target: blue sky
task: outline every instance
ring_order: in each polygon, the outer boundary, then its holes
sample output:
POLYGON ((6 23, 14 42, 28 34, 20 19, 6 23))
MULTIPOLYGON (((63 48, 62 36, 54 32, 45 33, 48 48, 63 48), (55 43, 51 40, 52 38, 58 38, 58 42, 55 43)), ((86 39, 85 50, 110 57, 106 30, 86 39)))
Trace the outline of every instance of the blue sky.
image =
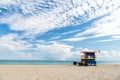
POLYGON ((80 51, 86 50, 90 50, 94 51, 101 50, 101 54, 97 54, 97 60, 111 60, 111 61, 115 60, 119 61, 120 59, 120 19, 119 15, 120 11, 120 1, 118 0, 0 0, 0 59, 31 60, 79 60, 80 55, 80 51))

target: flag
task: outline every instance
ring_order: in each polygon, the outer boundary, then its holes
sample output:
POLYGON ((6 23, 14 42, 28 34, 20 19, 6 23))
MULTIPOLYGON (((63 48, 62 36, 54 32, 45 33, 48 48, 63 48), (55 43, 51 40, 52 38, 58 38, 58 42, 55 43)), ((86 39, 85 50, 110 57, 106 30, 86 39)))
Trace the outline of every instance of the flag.
POLYGON ((99 55, 101 51, 99 49, 98 51, 99 55))

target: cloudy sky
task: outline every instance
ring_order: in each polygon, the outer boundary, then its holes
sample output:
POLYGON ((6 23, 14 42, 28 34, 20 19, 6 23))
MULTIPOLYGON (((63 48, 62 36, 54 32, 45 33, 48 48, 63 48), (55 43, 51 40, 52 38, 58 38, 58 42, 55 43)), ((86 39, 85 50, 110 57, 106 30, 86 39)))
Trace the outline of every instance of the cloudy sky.
POLYGON ((7 59, 28 60, 79 60, 80 55, 80 51, 85 50, 92 50, 94 51, 101 50, 101 54, 97 54, 97 60, 119 60, 120 62, 120 1, 118 0, 0 0, 0 59, 7 59))

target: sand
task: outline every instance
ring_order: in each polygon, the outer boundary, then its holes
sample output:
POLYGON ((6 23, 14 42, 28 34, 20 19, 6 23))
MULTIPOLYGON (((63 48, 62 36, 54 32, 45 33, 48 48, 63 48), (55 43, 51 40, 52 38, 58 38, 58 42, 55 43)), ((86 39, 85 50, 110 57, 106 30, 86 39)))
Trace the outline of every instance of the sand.
POLYGON ((81 66, 65 65, 0 65, 0 80, 120 80, 120 65, 104 65, 92 66, 84 67, 86 66, 81 66))

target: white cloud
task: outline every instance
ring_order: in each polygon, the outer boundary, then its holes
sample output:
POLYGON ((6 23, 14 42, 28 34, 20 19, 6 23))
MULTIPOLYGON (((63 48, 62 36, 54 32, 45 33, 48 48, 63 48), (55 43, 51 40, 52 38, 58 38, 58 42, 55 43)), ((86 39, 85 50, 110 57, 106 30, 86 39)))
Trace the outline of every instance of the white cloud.
POLYGON ((102 40, 94 41, 95 42, 106 42, 119 40, 120 39, 104 39, 106 40, 102 40))
POLYGON ((5 47, 9 49, 14 51, 27 50, 33 45, 30 44, 26 42, 28 41, 25 41, 19 40, 19 36, 16 34, 8 34, 8 35, 1 37, 0 38, 0 42, 1 46, 0 44, 1 47, 5 47))
POLYGON ((87 48, 85 48, 81 50, 84 51, 94 51, 87 48))
POLYGON ((102 61, 120 61, 120 52, 119 51, 111 50, 109 51, 101 51, 101 53, 99 54, 97 54, 97 60, 102 61))
MULTIPOLYGON (((51 39, 50 37, 50 40, 54 40, 62 38, 62 36, 68 35, 79 32, 81 30, 71 30, 73 31, 64 32, 59 35, 55 36, 54 35, 51 39)), ((62 40, 59 41, 66 41, 66 39, 62 40)))
MULTIPOLYGON (((110 37, 115 36, 119 36, 120 34, 120 22, 119 24, 120 20, 120 17, 117 16, 120 14, 118 14, 120 11, 119 7, 118 9, 117 9, 112 12, 107 16, 106 16, 103 18, 99 20, 94 23, 93 24, 91 28, 89 28, 82 32, 75 35, 76 37, 81 36, 83 36, 94 35, 90 37, 92 38, 99 37, 112 36, 110 37)), ((109 40, 102 40, 105 41, 111 41, 116 39, 111 39, 109 40)))
POLYGON ((56 43, 54 43, 50 45, 37 45, 38 50, 39 48, 39 52, 40 54, 38 55, 45 57, 43 59, 57 60, 74 60, 75 58, 75 61, 78 57, 78 55, 80 55, 79 51, 72 51, 72 49, 73 47, 69 45, 62 44, 56 43))
POLYGON ((33 44, 26 41, 20 40, 18 39, 18 35, 16 34, 11 34, 1 37, 0 38, 0 53, 1 51, 0 55, 1 53, 0 59, 31 59, 46 60, 71 60, 78 59, 78 56, 75 55, 79 55, 79 51, 72 51, 73 47, 74 46, 67 45, 62 43, 58 43, 44 44, 45 45, 39 44, 39 41, 37 44, 33 44))
MULTIPOLYGON (((0 59, 27 59, 31 60, 29 59, 37 60, 35 59, 40 60, 78 60, 79 62, 80 56, 80 51, 90 50, 89 49, 85 49, 79 48, 81 49, 72 50, 75 48, 72 46, 61 43, 56 42, 49 44, 39 44, 39 40, 37 44, 32 44, 26 41, 21 40, 17 39, 18 35, 14 34, 10 34, 2 37, 0 37, 0 59)), ((101 51, 101 53, 99 54, 97 54, 97 60, 106 60, 110 61, 109 60, 113 61, 114 60, 120 60, 120 52, 118 51, 110 50, 112 51, 101 51)))
POLYGON ((120 40, 120 36, 118 35, 114 35, 116 36, 111 36, 110 38, 99 40, 93 42, 106 42, 113 41, 120 40))
MULTIPOLYGON (((80 41, 84 40, 88 38, 90 34, 93 34, 92 38, 95 37, 111 36, 111 39, 120 39, 119 37, 120 33, 120 17, 118 16, 120 12, 119 6, 120 2, 119 0, 101 0, 93 1, 87 0, 89 1, 83 0, 72 0, 74 1, 68 0, 53 0, 53 2, 51 2, 44 0, 37 0, 39 1, 31 0, 0 0, 0 10, 3 15, 0 15, 0 23, 5 23, 9 25, 11 30, 19 31, 23 31, 25 32, 23 36, 32 37, 39 34, 43 33, 56 28, 66 27, 71 25, 75 26, 93 19, 104 15, 109 14, 109 15, 99 20, 87 29, 81 33, 77 34, 76 37, 65 39, 67 41, 80 41), (6 12, 2 11, 2 9, 6 9, 6 12)), ((20 37, 16 34, 11 34, 0 37, 0 45, 1 59, 14 59, 16 55, 16 59, 20 58, 25 59, 51 59, 55 60, 56 59, 60 60, 73 59, 76 57, 77 60, 79 57, 79 52, 78 50, 74 51, 71 50, 75 47, 61 43, 56 43, 54 40, 51 44, 41 45, 42 41, 38 40, 35 41, 38 43, 34 44, 26 41, 28 40, 20 40, 20 37), (10 54, 14 54, 11 57, 10 54)), ((102 52, 106 54, 102 54, 104 55, 99 58, 102 60, 102 58, 107 59, 107 58, 111 59, 113 58, 107 54, 109 53, 106 52, 102 52), (103 56, 106 55, 105 57, 103 56)), ((63 35, 71 33, 75 33, 73 32, 67 32, 62 34, 63 35)), ((59 35, 56 39, 61 37, 59 35)), ((103 40, 106 41, 108 40, 103 40)), ((115 54, 114 57, 116 56, 115 54)))
POLYGON ((63 39, 62 41, 68 41, 72 42, 77 41, 82 41, 86 39, 87 39, 87 37, 83 37, 77 38, 74 37, 74 38, 63 39))
POLYGON ((79 1, 61 0, 63 1, 54 0, 53 2, 41 0, 40 1, 28 0, 24 1, 20 0, 6 0, 8 1, 1 0, 0 3, 0 7, 6 7, 6 10, 10 11, 7 13, 5 13, 5 16, 1 17, 0 22, 9 24, 10 25, 10 29, 15 30, 22 31, 26 31, 26 35, 34 35, 46 32, 53 29, 58 28, 59 28, 71 25, 76 25, 81 24, 81 23, 92 19, 98 16, 100 16, 110 12, 117 8, 119 4, 119 0, 111 1, 113 0, 95 1, 79 1))
POLYGON ((24 50, 29 49, 27 48, 31 46, 27 45, 26 46, 26 41, 17 40, 18 36, 17 34, 11 34, 4 36, 0 37, 0 45, 1 43, 0 48, 0 59, 24 59, 23 55, 20 54, 24 54, 20 52, 20 50, 24 50))
POLYGON ((12 40, 18 37, 18 35, 16 34, 10 34, 0 37, 0 40, 3 41, 7 41, 12 40))
POLYGON ((15 50, 12 50, 10 49, 6 46, 1 46, 0 44, 0 59, 3 60, 17 59, 21 59, 19 60, 23 59, 25 58, 21 55, 21 53, 15 50))
POLYGON ((120 39, 120 35, 115 35, 117 36, 113 36, 110 38, 116 39, 120 39))
POLYGON ((2 11, 3 10, 0 10, 0 14, 2 11))
POLYGON ((0 5, 7 5, 15 3, 14 2, 14 0, 0 0, 0 5))

